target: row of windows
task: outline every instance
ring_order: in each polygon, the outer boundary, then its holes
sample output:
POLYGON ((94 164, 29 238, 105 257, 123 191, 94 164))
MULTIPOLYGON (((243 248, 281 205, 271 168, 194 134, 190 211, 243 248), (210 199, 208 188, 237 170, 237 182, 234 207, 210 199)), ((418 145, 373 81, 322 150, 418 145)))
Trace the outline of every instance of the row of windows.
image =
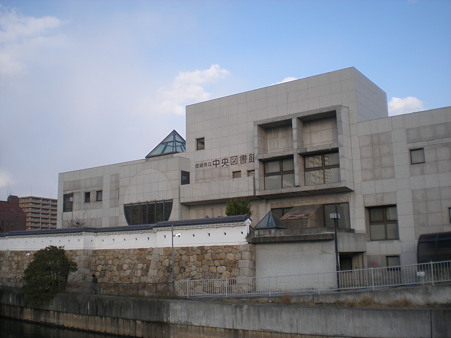
MULTIPOLYGON (((424 152, 424 148, 417 148, 415 149, 411 149, 410 152, 410 163, 413 164, 424 163, 425 161, 424 152)), ((319 158, 322 156, 318 155, 314 155, 313 157, 312 155, 310 160, 312 165, 318 165, 321 161, 324 166, 324 160, 329 160, 324 158, 319 158)), ((201 137, 196 139, 196 150, 201 150, 205 149, 205 137, 201 137)), ((336 159, 332 158, 329 159, 334 162, 336 161, 336 159)), ((334 155, 331 156, 334 157, 334 155)))
MULTIPOLYGON (((307 186, 338 182, 340 181, 339 165, 339 156, 337 151, 332 153, 319 154, 304 156, 304 162, 305 184, 307 186)), ((277 189, 295 186, 294 185, 294 162, 292 158, 288 158, 274 161, 268 161, 264 163, 264 177, 265 189, 277 189)))
MULTIPOLYGON (((242 175, 241 171, 233 171, 232 173, 232 177, 234 178, 238 178, 242 177, 242 175)), ((247 170, 247 176, 255 176, 255 170, 247 170)))
MULTIPOLYGON (((367 208, 369 219, 370 240, 395 240, 399 239, 397 207, 392 205, 386 206, 371 207, 367 208)), ((337 204, 329 204, 323 205, 323 219, 325 227, 333 228, 336 222, 339 229, 350 229, 349 203, 339 203, 337 204)), ((279 208, 271 210, 274 216, 280 218, 293 208, 279 208)))
POLYGON ((169 219, 172 210, 173 200, 162 200, 160 201, 156 201, 140 203, 133 203, 124 205, 124 212, 126 220, 129 225, 152 224, 161 221, 165 221, 169 219))
MULTIPOLYGON (((99 190, 95 192, 95 201, 98 202, 103 200, 103 191, 101 190, 99 190)), ((90 203, 91 201, 91 192, 85 192, 84 195, 84 203, 90 203)))
MULTIPOLYGON (((63 212, 69 212, 73 211, 74 193, 63 194, 63 212)), ((99 202, 103 200, 103 190, 99 190, 95 192, 95 202, 99 202)), ((91 201, 91 192, 85 192, 84 195, 84 203, 90 203, 91 201)))

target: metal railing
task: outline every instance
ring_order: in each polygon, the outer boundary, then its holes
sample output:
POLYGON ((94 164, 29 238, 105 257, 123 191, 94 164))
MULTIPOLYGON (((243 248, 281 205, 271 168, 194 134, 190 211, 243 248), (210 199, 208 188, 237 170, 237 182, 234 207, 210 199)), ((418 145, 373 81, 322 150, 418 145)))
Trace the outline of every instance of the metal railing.
MULTIPOLYGON (((68 281, 65 292, 73 293, 87 293, 107 295, 155 297, 187 297, 246 296, 259 295, 263 296, 292 293, 304 294, 321 293, 339 290, 374 289, 378 288, 415 285, 433 285, 438 283, 451 282, 451 261, 443 261, 420 264, 362 269, 323 273, 284 276, 262 277, 242 277, 219 279, 175 280, 174 284, 169 282, 153 283, 125 283, 121 282, 93 284, 89 282, 80 282, 68 281)), ((23 280, 17 279, 0 278, 0 287, 19 287, 23 286, 23 280)))
POLYGON ((243 277, 219 279, 187 280, 175 281, 175 292, 177 296, 186 297, 201 297, 245 295, 271 295, 287 293, 317 293, 341 290, 372 289, 390 287, 426 284, 430 285, 451 281, 451 261, 444 261, 410 265, 361 269, 335 272, 285 276, 263 277, 243 277))

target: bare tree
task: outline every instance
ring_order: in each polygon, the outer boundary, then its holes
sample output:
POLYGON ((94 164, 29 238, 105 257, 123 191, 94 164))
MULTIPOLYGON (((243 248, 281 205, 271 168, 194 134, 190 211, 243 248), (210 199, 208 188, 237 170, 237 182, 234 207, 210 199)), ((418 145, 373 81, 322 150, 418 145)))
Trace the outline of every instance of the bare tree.
POLYGON ((73 219, 64 221, 65 228, 78 228, 85 227, 86 225, 86 220, 85 220, 78 218, 71 218, 73 219))

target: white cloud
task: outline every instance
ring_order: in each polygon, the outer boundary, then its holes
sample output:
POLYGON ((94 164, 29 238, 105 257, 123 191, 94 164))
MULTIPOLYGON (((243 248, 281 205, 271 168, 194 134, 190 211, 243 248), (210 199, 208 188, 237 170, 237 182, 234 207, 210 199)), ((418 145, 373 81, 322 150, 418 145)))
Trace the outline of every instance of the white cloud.
POLYGON ((59 27, 63 22, 57 18, 47 16, 38 18, 21 16, 14 10, 1 5, 0 6, 0 43, 13 42, 24 39, 41 36, 51 29, 59 27))
POLYGON ((160 97, 157 109, 163 113, 175 113, 181 115, 185 114, 185 105, 206 100, 212 95, 205 90, 204 85, 209 83, 213 83, 218 80, 226 77, 229 73, 226 69, 222 68, 219 65, 215 64, 210 66, 210 68, 203 70, 197 70, 190 72, 181 72, 174 80, 170 89, 160 90, 160 97))
POLYGON ((425 109, 423 103, 420 99, 414 97, 408 96, 410 97, 401 98, 393 97, 388 104, 388 111, 390 116, 398 115, 403 114, 424 110, 425 109))
POLYGON ((24 73, 26 60, 32 59, 36 50, 46 43, 54 40, 55 36, 49 35, 56 29, 64 23, 57 18, 48 16, 39 18, 23 16, 19 14, 13 9, 0 5, 0 77, 19 75, 24 73))

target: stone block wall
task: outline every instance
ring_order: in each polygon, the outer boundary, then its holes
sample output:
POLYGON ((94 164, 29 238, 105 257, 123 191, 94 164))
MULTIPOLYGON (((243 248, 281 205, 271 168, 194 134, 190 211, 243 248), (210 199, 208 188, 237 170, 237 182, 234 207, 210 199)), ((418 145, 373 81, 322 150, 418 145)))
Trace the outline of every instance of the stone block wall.
MULTIPOLYGON (((112 250, 67 250, 66 255, 77 263, 78 271, 70 275, 69 282, 91 282, 91 274, 96 274, 99 283, 167 283, 171 281, 172 250, 169 246, 165 248, 149 248, 112 250)), ((244 276, 255 277, 255 245, 230 245, 227 246, 174 247, 174 274, 175 280, 192 279, 203 279, 228 278, 244 276)), ((21 286, 24 271, 33 258, 32 252, 18 251, 0 251, 1 266, 0 271, 0 282, 12 286, 21 286)))

